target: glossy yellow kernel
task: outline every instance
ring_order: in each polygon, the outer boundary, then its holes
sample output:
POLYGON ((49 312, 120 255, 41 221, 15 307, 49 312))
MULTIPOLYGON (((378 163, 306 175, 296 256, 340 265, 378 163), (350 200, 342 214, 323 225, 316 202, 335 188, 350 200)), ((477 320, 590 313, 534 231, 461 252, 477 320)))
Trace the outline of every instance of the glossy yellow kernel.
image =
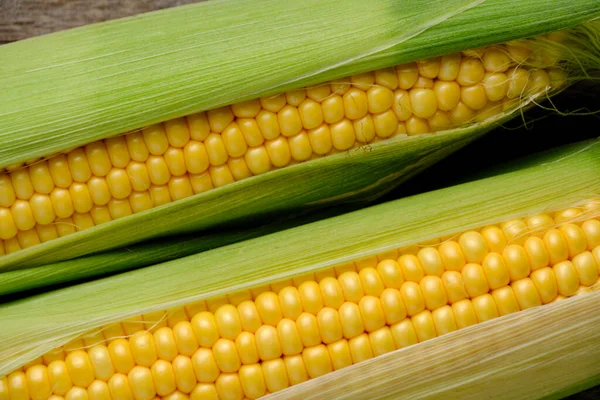
POLYGON ((291 105, 285 105, 277 114, 278 121, 281 132, 284 136, 289 137, 294 135, 298 133, 302 130, 303 126, 301 115, 297 108, 291 105))
POLYGON ((513 244, 506 247, 503 252, 502 255, 509 272, 511 281, 518 280, 528 276, 531 271, 531 267, 529 259, 523 246, 513 244))
POLYGON ((255 303, 257 309, 264 324, 273 326, 277 326, 278 323, 283 317, 281 308, 277 294, 269 291, 260 294, 256 299, 255 303))
POLYGON ((285 93, 285 97, 288 105, 295 106, 295 107, 302 103, 303 99, 304 101, 306 97, 306 90, 304 89, 297 89, 299 90, 290 91, 285 93))
POLYGON ((511 286, 518 302, 521 310, 533 307, 542 305, 542 301, 538 292, 536 286, 533 281, 529 278, 525 278, 512 282, 511 286))
POLYGON ((265 147, 269 156, 271 163, 276 167, 282 167, 286 166, 290 163, 291 159, 291 154, 289 145, 288 141, 285 137, 281 136, 275 139, 269 140, 265 143, 265 147))
POLYGON ((551 229, 545 234, 543 239, 550 258, 550 264, 553 265, 568 259, 569 255, 569 250, 567 242, 561 231, 555 229, 551 229))
MULTIPOLYGON (((44 161, 31 165, 28 169, 30 180, 33 188, 36 193, 49 194, 55 187, 47 162, 44 161)), ((3 196, 3 180, 0 176, 0 206, 7 201, 11 196, 12 186, 11 184, 11 189, 4 189, 8 192, 3 196), (6 196, 8 198, 4 201, 1 199, 6 196)), ((4 175, 6 180, 8 176, 4 175)), ((6 182, 5 184, 11 182, 6 182)))
POLYGON ((468 107, 473 110, 479 110, 485 107, 488 101, 485 89, 480 83, 476 85, 467 86, 461 88, 461 101, 468 107))
MULTIPOLYGON (((279 341, 281 345, 282 353, 285 355, 292 355, 301 353, 303 346, 296 324, 293 320, 285 318, 278 323, 277 330, 279 341)), ((338 321, 339 323, 339 316, 338 321)))
POLYGON ((408 281, 403 284, 400 289, 401 296, 404 303, 406 307, 407 314, 410 316, 417 314, 425 308, 425 300, 422 291, 418 283, 408 281))
POLYGON ((418 67, 416 63, 409 63, 398 66, 396 66, 396 70, 398 79, 398 87, 401 89, 410 89, 415 83, 419 77, 418 67))
POLYGON ((10 207, 16 198, 15 191, 13 188, 12 182, 9 175, 0 173, 0 207, 10 207))
POLYGON ((432 89, 434 85, 434 80, 423 76, 420 76, 413 86, 413 88, 432 89))
POLYGON ((190 400, 219 400, 219 396, 215 384, 210 383, 198 383, 190 394, 190 400))
MULTIPOLYGON (((215 382, 221 372, 217 363, 216 358, 218 351, 215 355, 215 351, 207 348, 198 348, 191 357, 191 361, 196 379, 202 383, 210 383, 215 382)), ((169 386, 174 386, 175 382, 169 386)))
POLYGON ((399 289, 405 281, 401 266, 398 262, 392 259, 384 259, 377 264, 377 271, 385 287, 390 288, 394 288, 399 289))
POLYGON ((27 368, 26 372, 26 376, 29 394, 32 400, 46 400, 52 392, 52 388, 50 382, 46 366, 39 364, 27 368))
MULTIPOLYGON (((338 281, 333 277, 326 277, 319 281, 319 285, 323 301, 324 306, 333 308, 338 309, 343 304, 344 300, 342 289, 338 281)), ((294 310, 293 315, 299 314, 303 308, 299 307, 297 309, 293 308, 294 310)), ((281 292, 280 295, 280 302, 281 300, 281 292)), ((282 305, 282 309, 286 310, 285 309, 282 305)))
POLYGON ((462 275, 457 271, 446 271, 441 276, 448 298, 449 303, 453 303, 468 297, 467 293, 466 293, 462 279, 462 275))
POLYGON ((106 176, 112 167, 112 166, 107 149, 102 141, 98 141, 89 144, 85 146, 85 151, 91 171, 96 176, 106 176))
POLYGON ((461 56, 458 52, 453 54, 445 55, 440 58, 440 67, 438 73, 438 79, 445 81, 453 81, 457 78, 461 61, 461 56))
POLYGON ((152 203, 154 207, 170 203, 172 200, 168 186, 164 185, 165 186, 160 186, 152 185, 150 188, 149 193, 152 203))
POLYGON ((217 380, 215 384, 218 393, 221 400, 241 400, 244 396, 240 379, 238 374, 221 374, 217 380))
POLYGON ((35 220, 39 224, 49 224, 55 220, 55 214, 50 196, 42 194, 35 193, 29 201, 31 211, 35 220))
POLYGON ((126 136, 118 136, 114 137, 108 138, 104 141, 110 160, 110 162, 114 167, 121 168, 126 168, 130 162, 132 158, 128 149, 126 136))
POLYGON ((507 244, 507 240, 505 234, 501 229, 496 226, 492 225, 484 228, 480 231, 489 247, 490 252, 502 253, 507 244))
MULTIPOLYGON (((282 353, 281 344, 278 337, 277 330, 275 327, 268 325, 262 325, 256 332, 255 336, 258 353, 261 360, 266 361, 281 357, 282 353)), ((302 338, 303 333, 299 328, 299 332, 302 338)))
POLYGON ((169 145, 168 139, 162 124, 157 124, 142 130, 144 141, 148 150, 151 155, 159 156, 165 153, 169 145))
POLYGON ((289 381, 291 385, 295 385, 303 382, 309 379, 308 374, 306 369, 302 355, 297 355, 293 356, 287 356, 283 358, 284 364, 286 368, 288 376, 289 381))
POLYGON ((353 121, 353 126, 357 142, 364 143, 369 142, 373 140, 376 134, 372 116, 371 115, 367 115, 359 119, 353 121))
POLYGON ((519 98, 524 95, 526 86, 528 81, 528 74, 526 70, 517 68, 512 68, 507 71, 508 80, 507 97, 510 99, 519 98))
POLYGON ((353 302, 358 303, 364 295, 364 291, 358 273, 351 271, 342 273, 338 278, 345 300, 353 302))
POLYGON ((130 400, 134 399, 129 383, 127 376, 121 373, 117 373, 111 377, 108 383, 109 390, 110 394, 113 399, 117 399, 130 400))
MULTIPOLYGON (((339 315, 343 334, 346 339, 350 339, 364 332, 365 328, 363 320, 361 316, 361 311, 359 307, 356 303, 352 302, 345 302, 340 306, 339 311, 339 315)), ((309 343, 313 345, 314 341, 309 343)))
POLYGON ((346 118, 353 119, 351 120, 361 118, 367 114, 368 110, 368 101, 366 93, 364 91, 357 88, 352 88, 343 95, 344 111, 346 118))
MULTIPOLYGON (((234 372, 238 371, 241 365, 241 361, 237 351, 235 343, 231 340, 221 338, 213 345, 212 350, 216 364, 222 372, 234 372)), ((264 345, 262 341, 262 331, 257 332, 257 347, 260 355, 263 356, 263 351, 264 345)))
POLYGON ((350 81, 352 84, 352 86, 364 91, 368 90, 369 88, 373 86, 375 81, 375 77, 373 72, 367 72, 365 73, 358 74, 350 77, 350 81))
POLYGON ((429 310, 433 310, 447 304, 447 297, 442 280, 437 276, 428 275, 421 280, 419 284, 425 301, 425 305, 429 310))
POLYGON ((385 326, 368 334, 371 346, 374 356, 378 356, 395 350, 396 349, 392 333, 389 327, 385 326))
POLYGON ((79 387, 73 387, 67 393, 64 397, 65 400, 88 400, 88 395, 87 391, 83 388, 79 387))
POLYGON ((394 112, 391 109, 372 116, 374 127, 376 135, 380 138, 387 138, 395 134, 398 128, 398 120, 394 112))
POLYGON ((411 98, 409 94, 406 90, 396 90, 394 93, 394 101, 392 107, 394 113, 399 121, 405 121, 409 119, 412 115, 412 109, 411 98))
POLYGON ((175 340, 179 354, 186 356, 191 356, 195 352, 199 345, 197 339, 195 335, 194 328, 190 322, 184 321, 180 321, 174 325, 172 329, 175 340))
POLYGON ((153 337, 157 355, 160 359, 168 361, 172 361, 176 357, 178 353, 177 344, 172 329, 168 327, 161 327, 154 332, 153 337))
MULTIPOLYGON (((302 313, 296 320, 296 326, 304 347, 314 346, 322 342, 321 338, 320 331, 317 319, 315 315, 307 313, 302 313)), ((343 318, 342 311, 340 307, 340 318, 343 318)))
POLYGON ((179 176, 184 175, 187 171, 186 163, 183 149, 174 147, 169 147, 164 154, 163 157, 171 175, 175 176, 179 176))
POLYGON ((476 313, 479 322, 484 322, 490 319, 498 317, 499 313, 495 302, 491 294, 484 294, 483 295, 476 297, 472 299, 472 303, 476 313))
POLYGON ((321 309, 317 315, 317 319, 323 343, 328 344, 335 342, 343 338, 343 332, 342 325, 340 320, 340 316, 337 310, 329 307, 324 307, 326 308, 321 309))
POLYGON ((557 281, 553 269, 549 267, 543 267, 545 268, 538 269, 532 272, 530 276, 531 280, 535 286, 540 296, 542 303, 546 304, 552 302, 558 294, 558 290, 557 281))
POLYGON ((20 371, 15 371, 8 375, 7 380, 9 399, 26 400, 30 398, 30 394, 28 388, 27 382, 27 378, 24 372, 20 371))
POLYGON ((547 253, 546 247, 543 240, 535 236, 527 238, 523 246, 527 255, 529 259, 532 271, 548 266, 550 261, 548 251, 547 253))
POLYGON ((324 375, 333 371, 333 365, 326 346, 322 344, 304 349, 302 356, 308 374, 311 378, 315 378, 324 375))
POLYGON ((210 166, 209 171, 210 177, 214 187, 219 187, 235 182, 232 174, 227 164, 223 165, 217 166, 210 166))
POLYGON ((256 339, 254 334, 247 332, 241 332, 235 340, 236 347, 242 363, 246 365, 251 364, 257 363, 259 360, 259 356, 257 347, 256 343, 256 339))
POLYGON ((482 63, 479 59, 471 58, 463 58, 461 61, 456 79, 457 82, 462 86, 466 86, 473 85, 479 82, 483 79, 485 72, 484 67, 482 63))
POLYGON ((415 135, 429 133, 430 129, 428 121, 425 119, 419 118, 415 116, 412 116, 405 122, 406 132, 409 135, 415 135))
POLYGON ((597 281, 599 276, 600 268, 597 263, 592 253, 588 251, 586 251, 572 258, 572 263, 576 270, 579 277, 580 284, 586 286, 590 286, 594 285, 597 281))
POLYGON ((586 237, 584 232, 579 225, 572 223, 567 223, 562 225, 559 229, 565 239, 567 246, 570 259, 581 253, 587 249, 587 242, 586 237))
POLYGON ((418 282, 423 278, 425 274, 422 266, 419 260, 416 256, 410 254, 406 254, 399 257, 398 263, 402 271, 402 274, 407 281, 418 282))
POLYGON ((459 244, 455 241, 449 240, 441 243, 438 249, 441 258, 445 268, 448 271, 459 271, 463 268, 466 263, 465 257, 459 244))
POLYGON ((226 106, 215 109, 210 110, 206 112, 211 131, 214 132, 219 133, 223 132, 228 125, 234 120, 234 114, 229 106, 226 106))
POLYGON ((277 359, 273 360, 267 361, 261 364, 265 380, 266 386, 269 392, 274 392, 285 389, 289 386, 289 381, 284 361, 281 359, 277 359))
POLYGON ((18 232, 17 239, 21 248, 23 249, 31 247, 41 243, 40 239, 35 229, 30 229, 32 230, 18 232))
POLYGON ((68 354, 65 360, 66 366, 72 381, 75 386, 86 387, 94 380, 94 374, 92 365, 87 352, 81 350, 77 350, 68 354))
POLYGON ((575 222, 579 216, 583 211, 579 208, 570 208, 555 212, 553 216, 554 220, 555 220, 556 224, 560 224, 572 222, 575 222))
POLYGON ((323 119, 326 123, 330 124, 341 121, 344 117, 344 101, 342 97, 338 95, 332 96, 324 100, 321 104, 322 109, 323 119))
POLYGON ((259 146, 257 147, 248 149, 248 150, 244 156, 244 159, 249 170, 255 175, 258 175, 270 171, 272 167, 271 161, 269 157, 269 153, 264 146, 259 146))
POLYGON ((386 319, 386 323, 390 325, 394 324, 404 319, 407 314, 406 307, 403 300, 402 301, 402 296, 399 290, 391 288, 386 288, 382 293, 380 297, 381 305, 386 319))
POLYGON ((293 286, 287 286, 282 289, 278 292, 279 304, 280 304, 283 317, 295 320, 303 311, 302 301, 299 293, 297 288, 293 286))
POLYGON ((484 68, 489 72, 503 72, 507 70, 510 66, 511 62, 509 55, 504 49, 492 47, 487 49, 483 54, 482 60, 484 68))
POLYGON ((587 249, 591 250, 600 244, 600 220, 594 219, 589 220, 585 221, 581 224, 581 228, 585 235, 587 242, 587 249))
POLYGON ((550 87, 551 78, 547 71, 542 69, 538 69, 531 72, 526 85, 526 91, 534 94, 542 92, 548 90, 550 87))
POLYGON ((264 142, 264 138, 260 130, 259 126, 257 122, 254 118, 241 118, 236 121, 242 133, 247 145, 253 147, 262 145, 264 142))
POLYGON ((425 310, 415 315, 411 318, 419 343, 437 336, 434 322, 431 311, 425 310))
POLYGON ((510 275, 509 270, 503 257, 499 253, 491 252, 483 259, 482 267, 490 289, 497 289, 510 283, 510 275))
POLYGON ((458 242, 464 255, 467 262, 474 263, 481 263, 485 257, 488 253, 489 249, 484 237, 479 232, 473 231, 469 231, 462 234, 459 238, 458 242))
POLYGON ((428 119, 429 126, 432 132, 436 132, 445 130, 450 129, 452 125, 452 121, 448 113, 443 111, 438 110, 433 116, 428 119))
MULTIPOLYGON (((108 349, 114 366, 116 371, 120 373, 128 373, 135 365, 135 363, 131 351, 129 343, 126 339, 115 339, 108 344, 108 349)), ((73 383, 77 384, 76 382, 73 383)))
POLYGON ((189 393, 193 390, 196 385, 197 381, 194 370, 192 360, 189 358, 178 354, 172 362, 173 370, 175 376, 175 380, 176 384, 178 390, 184 393, 189 393))
POLYGON ((509 82, 507 75, 503 73, 493 73, 489 74, 486 74, 482 82, 482 85, 488 100, 494 102, 502 100, 506 95, 508 90, 509 82))
POLYGON ((451 308, 454 316, 454 320, 458 329, 461 329, 473 325, 477 323, 477 317, 471 301, 467 299, 464 299, 459 301, 452 304, 451 308))
POLYGON ((409 94, 412 107, 412 111, 417 117, 422 118, 428 118, 434 115, 438 108, 436 92, 431 89, 427 89, 415 88, 410 90, 409 94))
POLYGON ((10 173, 10 175, 12 186, 16 195, 16 198, 24 200, 28 200, 34 193, 34 189, 29 175, 27 169, 19 169, 10 173))
POLYGON ((465 124, 470 122, 474 119, 476 115, 475 111, 470 108, 464 103, 460 101, 455 108, 452 109, 449 114, 451 119, 455 124, 460 125, 465 124))
POLYGON ((487 293, 490 289, 488 284, 484 270, 482 266, 478 264, 473 263, 469 263, 463 268, 461 273, 466 292, 471 298, 487 293))
POLYGON ((308 137, 310 145, 315 154, 322 155, 326 154, 330 152, 332 148, 332 142, 331 131, 329 125, 323 124, 317 128, 308 131, 308 137))
POLYGON ((128 374, 128 379, 133 395, 136 400, 152 400, 156 394, 156 391, 152 377, 152 374, 149 368, 144 367, 137 365, 128 374))
POLYGON ((107 381, 115 372, 111 359, 109 350, 104 344, 99 344, 92 347, 88 350, 89 359, 93 368, 95 378, 103 381, 107 381))
POLYGON ((397 323, 392 325, 390 328, 394 342, 396 348, 401 348, 409 346, 418 343, 418 339, 412 322, 410 318, 407 318, 397 323))
POLYGON ((155 390, 157 395, 161 396, 165 396, 171 393, 176 390, 175 375, 171 363, 164 360, 159 360, 152 364, 150 369, 155 390))
POLYGON ((144 136, 142 132, 133 132, 126 135, 125 136, 128 151, 130 155, 132 160, 139 162, 144 162, 147 158, 149 154, 148 148, 145 143, 144 136))
POLYGON ((455 318, 453 310, 450 306, 446 305, 432 311, 432 315, 437 335, 438 336, 457 330, 458 326, 455 318))
MULTIPOLYGON (((263 369, 260 364, 254 364, 252 365, 245 365, 240 368, 239 373, 240 383, 243 391, 246 396, 251 399, 255 399, 264 395, 266 391, 265 377, 263 373, 263 369)), ((283 363, 283 359, 279 361, 283 363)))
MULTIPOLYGON (((73 180, 72 175, 70 169, 70 162, 65 154, 60 154, 53 157, 48 160, 48 166, 51 177, 54 184, 55 185, 62 188, 68 188, 71 184, 73 180)), ((0 189, 0 194, 2 191, 0 189)))
POLYGON ((96 380, 87 388, 87 392, 89 400, 111 400, 110 392, 109 388, 106 382, 98 380, 96 380))
POLYGON ((359 271, 359 275, 364 292, 368 295, 374 296, 378 296, 382 293, 385 288, 384 284, 379 274, 375 268, 370 267, 366 267, 359 271))
POLYGON ((289 138, 288 141, 292 158, 297 161, 304 161, 309 160, 313 153, 309 138, 307 133, 303 131, 296 135, 289 138))
POLYGON ((286 98, 285 94, 279 94, 277 95, 273 95, 260 98, 261 107, 271 112, 277 112, 286 105, 286 98))
POLYGON ((306 88, 306 93, 307 97, 319 103, 323 101, 330 96, 331 92, 331 88, 329 84, 320 84, 306 88))
POLYGON ((168 187, 171 199, 175 201, 188 197, 192 196, 194 194, 192 186, 188 174, 183 176, 175 177, 171 178, 168 184, 168 187))
MULTIPOLYGON (((309 99, 305 99, 299 106, 297 110, 298 116, 304 129, 312 129, 317 127, 322 124, 324 118, 322 109, 320 104, 316 101, 309 99)), ((280 124, 283 130, 283 123, 280 116, 280 124)), ((297 123, 296 117, 294 114, 294 123, 297 123)), ((279 115, 281 115, 282 110, 279 115)))
POLYGON ((280 135, 280 128, 277 115, 273 112, 262 110, 256 118, 259 128, 264 138, 268 140, 274 139, 280 135))
POLYGON ((248 332, 255 333, 262 323, 260 315, 258 310, 254 302, 250 301, 244 301, 237 306, 240 319, 242 323, 243 330, 248 332))

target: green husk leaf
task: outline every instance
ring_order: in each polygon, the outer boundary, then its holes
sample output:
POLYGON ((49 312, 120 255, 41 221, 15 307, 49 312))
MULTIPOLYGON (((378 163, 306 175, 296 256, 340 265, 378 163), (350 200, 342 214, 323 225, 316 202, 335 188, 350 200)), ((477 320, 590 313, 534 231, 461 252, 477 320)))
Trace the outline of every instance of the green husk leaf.
POLYGON ((269 395, 264 399, 321 399, 325 398, 346 399, 401 399, 435 398, 469 400, 481 399, 483 394, 488 398, 509 400, 522 399, 558 398, 574 388, 581 387, 598 380, 600 371, 600 315, 596 312, 600 307, 600 291, 571 298, 564 301, 533 308, 475 325, 396 351, 357 364, 269 395))
POLYGON ((0 376, 83 333, 103 325, 152 311, 180 306, 190 302, 216 296, 313 271, 429 239, 543 211, 569 207, 600 194, 600 139, 564 147, 534 158, 521 169, 489 178, 386 203, 365 209, 156 265, 4 304, 0 308, 0 359, 6 360, 0 367, 0 376))
POLYGON ((418 59, 573 27, 600 17, 600 4, 594 0, 555 0, 550 7, 541 0, 368 0, 347 0, 341 13, 338 0, 310 0, 299 2, 272 0, 216 0, 83 27, 0 46, 0 86, 3 92, 0 107, 0 167, 48 155, 157 122, 259 96, 418 59))

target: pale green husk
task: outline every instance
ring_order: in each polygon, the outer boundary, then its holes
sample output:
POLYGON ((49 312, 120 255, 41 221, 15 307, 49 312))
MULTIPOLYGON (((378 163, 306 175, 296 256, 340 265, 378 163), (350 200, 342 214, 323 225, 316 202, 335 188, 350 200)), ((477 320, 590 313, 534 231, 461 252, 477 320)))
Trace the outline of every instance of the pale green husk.
POLYGON ((529 160, 515 167, 512 172, 469 183, 390 202, 351 213, 234 244, 172 261, 9 303, 0 306, 0 359, 5 361, 0 367, 1 375, 91 329, 155 310, 172 308, 193 301, 220 295, 331 266, 391 249, 468 229, 548 210, 568 207, 597 196, 600 191, 600 139, 569 146, 529 160))

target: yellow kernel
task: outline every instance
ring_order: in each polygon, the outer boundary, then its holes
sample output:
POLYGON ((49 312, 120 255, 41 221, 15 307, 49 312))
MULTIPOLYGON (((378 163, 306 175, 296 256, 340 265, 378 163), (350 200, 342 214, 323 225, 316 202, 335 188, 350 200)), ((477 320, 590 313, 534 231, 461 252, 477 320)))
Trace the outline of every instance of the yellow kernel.
POLYGON ((489 72, 504 72, 509 68, 511 61, 508 54, 505 51, 498 48, 488 48, 483 54, 482 60, 484 68, 489 72))
POLYGON ((456 81, 462 86, 466 86, 473 85, 479 82, 483 79, 485 72, 484 67, 482 63, 479 59, 471 58, 466 58, 461 60, 456 81))
POLYGON ((459 301, 452 304, 451 308, 454 315, 457 328, 460 329, 476 324, 478 322, 475 311, 472 304, 470 300, 464 299, 459 301))
POLYGON ((524 94, 528 81, 528 75, 526 70, 517 68, 513 68, 507 71, 508 81, 507 97, 510 99, 519 98, 524 94))
POLYGON ((210 177, 214 187, 220 187, 234 182, 235 181, 232 174, 230 169, 229 169, 228 165, 222 165, 218 166, 210 166, 209 171, 210 177))
MULTIPOLYGON (((256 332, 255 336, 258 353, 261 360, 266 361, 281 357, 282 353, 281 345, 278 336, 277 330, 275 327, 268 325, 262 325, 256 332)), ((299 328, 299 333, 302 338, 302 332, 299 328)), ((233 351, 235 351, 234 347, 233 351)))
POLYGON ((286 166, 290 163, 291 159, 291 154, 289 145, 288 141, 285 137, 281 136, 273 140, 269 140, 265 143, 265 147, 269 156, 271 163, 276 167, 282 167, 286 166))
POLYGON ((473 110, 479 110, 485 107, 488 101, 486 92, 484 88, 481 84, 461 87, 461 101, 468 107, 473 110))
POLYGON ((34 189, 29 175, 27 169, 20 169, 10 173, 11 183, 17 198, 19 199, 26 200, 30 198, 34 193, 34 189))
POLYGON ((425 300, 422 291, 418 283, 412 282, 405 282, 400 289, 401 296, 406 308, 407 313, 410 317, 414 315, 425 309, 425 300))
POLYGON ((302 130, 302 122, 298 108, 290 105, 285 105, 277 114, 279 124, 282 134, 287 137, 292 136, 298 133, 302 130))
POLYGON ((425 89, 415 88, 410 90, 409 94, 412 107, 412 111, 417 117, 422 118, 428 118, 434 115, 438 108, 436 92, 431 89, 425 89))
POLYGON ((207 111, 207 116, 210 127, 212 132, 220 133, 234 120, 234 115, 230 107, 227 106, 207 111))
POLYGON ((328 98, 323 101, 321 105, 322 107, 323 118, 325 122, 330 124, 341 121, 344 117, 344 101, 341 96, 337 95, 328 98))
POLYGON ((586 251, 572 258, 572 262, 576 270, 579 277, 580 284, 586 286, 591 286, 595 284, 598 279, 599 274, 600 270, 594 257, 592 253, 588 251, 586 251))
POLYGON ((461 272, 466 292, 471 298, 487 293, 490 289, 488 284, 484 270, 481 265, 473 263, 469 263, 463 268, 461 272))
POLYGON ((311 378, 315 378, 324 375, 333 371, 333 365, 326 346, 321 344, 316 346, 304 349, 302 355, 308 374, 311 378))
POLYGON ((445 287, 449 302, 453 303, 468 297, 463 284, 462 279, 460 272, 456 271, 445 271, 441 277, 445 287))
POLYGON ((353 126, 352 122, 347 119, 343 119, 342 121, 335 123, 330 126, 330 130, 331 134, 333 147, 338 150, 342 151, 350 149, 354 145, 355 141, 355 135, 353 126))
POLYGON ((331 89, 329 84, 322 84, 306 88, 306 93, 307 97, 319 103, 323 101, 330 95, 331 89))
POLYGON ((438 250, 444 266, 447 271, 459 271, 463 268, 466 263, 465 257, 460 246, 456 241, 449 240, 440 244, 438 250))
MULTIPOLYGON (((282 353, 285 355, 292 355, 301 353, 303 346, 296 324, 293 320, 285 318, 279 322, 277 326, 277 330, 279 341, 281 345, 282 353)), ((337 321, 339 326, 339 316, 337 321)), ((341 331, 341 327, 338 329, 341 331)))
MULTIPOLYGON (((242 363, 246 365, 249 364, 253 364, 259 362, 260 358, 259 358, 255 335, 249 332, 241 332, 235 340, 236 347, 242 363)), ((197 354, 202 351, 207 350, 202 348, 195 353, 197 354)), ((216 373, 215 378, 216 380, 216 375, 218 375, 218 369, 215 364, 216 373)), ((198 365, 206 365, 203 361, 198 365)), ((211 356, 212 358, 212 353, 210 352, 211 356)))
POLYGON ((409 89, 415 84, 419 77, 418 67, 416 63, 409 63, 398 66, 396 66, 396 70, 398 79, 398 85, 400 89, 409 89))
POLYGON ((301 355, 296 355, 294 356, 288 356, 284 357, 284 363, 288 374, 288 378, 291 385, 298 384, 308 380, 308 373, 304 364, 304 361, 301 355))
POLYGON ((257 147, 248 149, 248 150, 244 156, 244 159, 249 170, 255 175, 261 174, 270 171, 272 167, 271 161, 267 149, 263 146, 259 146, 257 147))
MULTIPOLYGON (((312 129, 317 127, 323 123, 323 118, 324 118, 321 106, 318 102, 310 99, 306 99, 299 105, 298 109, 299 117, 301 121, 302 125, 305 129, 312 129)), ((283 124, 280 118, 280 123, 283 127, 283 124)))
POLYGON ((362 143, 366 143, 372 140, 375 136, 375 129, 373 121, 371 115, 367 115, 364 117, 353 121, 353 125, 357 141, 362 143))
POLYGON ((365 329, 363 320, 361 316, 360 309, 356 303, 350 302, 345 302, 340 306, 339 310, 339 314, 342 327, 343 334, 346 339, 350 339, 364 332, 365 329))
POLYGON ((261 108, 261 104, 259 99, 254 99, 242 102, 231 105, 231 108, 234 115, 239 118, 252 118, 256 116, 259 112, 261 108))
POLYGON ((509 270, 503 258, 499 253, 492 252, 487 255, 483 261, 482 266, 490 288, 491 290, 502 287, 510 283, 510 277, 509 270))
POLYGON ((586 221, 581 224, 581 228, 584 232, 588 244, 587 249, 591 250, 600 244, 600 220, 595 219, 591 219, 586 221))
POLYGON ((543 239, 550 259, 550 264, 553 265, 568 259, 569 253, 569 249, 566 241, 563 235, 559 230, 555 229, 551 229, 545 234, 543 239))
POLYGON ((178 390, 185 393, 188 393, 192 391, 196 385, 197 381, 194 371, 192 362, 190 358, 180 355, 178 355, 172 362, 173 370, 175 377, 176 385, 178 390))
POLYGON ((461 55, 458 53, 453 53, 455 54, 445 55, 440 58, 440 66, 437 77, 441 80, 446 81, 453 81, 457 78, 461 61, 461 55))
POLYGON ((158 360, 152 365, 150 370, 151 372, 152 378, 157 395, 164 396, 176 390, 176 386, 175 377, 172 365, 168 362, 163 360, 158 360))
POLYGON ((433 318, 431 313, 429 310, 425 310, 411 318, 416 333, 418 338, 419 342, 434 338, 437 335, 433 318))
MULTIPOLYGON (((255 333, 262 324, 261 318, 257 308, 254 302, 250 301, 244 301, 237 306, 240 317, 244 331, 255 333)), ((196 332, 197 337, 198 336, 199 332, 196 332)), ((216 337, 218 338, 218 334, 216 337)), ((215 332, 216 335, 216 329, 215 332)))
POLYGON ((429 133, 430 131, 429 125, 426 119, 419 118, 415 116, 412 116, 405 122, 406 130, 409 135, 413 135, 429 133))
POLYGON ((521 310, 533 307, 542 305, 542 301, 536 287, 533 282, 530 278, 525 278, 516 281, 511 284, 521 310))
POLYGON ((368 103, 366 94, 361 90, 356 88, 352 88, 343 95, 344 107, 345 116, 350 119, 356 119, 361 118, 367 114, 368 108, 368 103))
POLYGON ((578 225, 571 223, 563 224, 559 229, 565 239, 569 253, 569 257, 572 258, 581 253, 587 249, 587 242, 585 234, 582 229, 578 225))
POLYGON ((544 267, 536 270, 531 273, 531 279, 539 293, 542 303, 546 304, 551 302, 558 294, 558 288, 556 278, 553 269, 548 267, 544 267))
POLYGON ((457 105, 455 108, 450 111, 450 117, 453 122, 458 125, 466 124, 467 123, 472 122, 476 115, 474 111, 461 101, 457 105))
POLYGON ((511 281, 518 280, 528 276, 530 274, 531 270, 530 262, 524 247, 519 245, 509 245, 504 250, 502 254, 510 275, 511 281))
POLYGON ((492 298, 496 305, 498 312, 501 316, 520 311, 520 308, 516 297, 512 287, 510 286, 504 286, 504 287, 496 289, 492 291, 492 298))
POLYGON ((303 131, 296 135, 289 138, 288 141, 292 158, 297 161, 304 161, 309 159, 313 155, 312 150, 309 138, 306 132, 303 131))
POLYGON ((423 278, 419 283, 425 302, 426 307, 430 310, 433 310, 447 304, 448 300, 447 297, 442 280, 436 276, 432 276, 428 275, 423 278))
POLYGON ((498 317, 499 313, 495 302, 491 294, 484 294, 483 295, 476 297, 472 299, 472 303, 476 313, 479 322, 484 322, 491 319, 498 317))

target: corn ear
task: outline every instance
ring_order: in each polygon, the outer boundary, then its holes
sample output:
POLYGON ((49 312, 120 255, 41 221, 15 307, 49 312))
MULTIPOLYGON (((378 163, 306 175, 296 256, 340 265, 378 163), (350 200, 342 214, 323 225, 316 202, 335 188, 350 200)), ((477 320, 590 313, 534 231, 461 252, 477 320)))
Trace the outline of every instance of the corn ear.
MULTIPOLYGON (((8 303, 0 306, 0 359, 6 360, 0 367, 0 376, 94 328, 150 312, 182 306, 188 303, 285 279, 439 237, 543 211, 567 208, 596 197, 600 190, 600 141, 596 140, 565 147, 534 158, 521 168, 509 173, 383 204, 340 216, 234 244, 176 260, 8 303)), ((594 304, 596 297, 585 295, 587 305, 594 304)))
POLYGON ((600 17, 600 7, 595 0, 556 0, 551 7, 538 0, 429 0, 425 8, 421 2, 384 0, 371 1, 353 0, 345 2, 343 14, 339 12, 339 3, 333 0, 295 3, 266 0, 258 6, 255 0, 244 0, 239 2, 217 1, 185 6, 65 31, 1 46, 0 56, 4 61, 0 67, 0 84, 3 88, 3 100, 0 106, 0 168, 51 154, 155 123, 228 104, 401 63, 573 27, 600 17))

